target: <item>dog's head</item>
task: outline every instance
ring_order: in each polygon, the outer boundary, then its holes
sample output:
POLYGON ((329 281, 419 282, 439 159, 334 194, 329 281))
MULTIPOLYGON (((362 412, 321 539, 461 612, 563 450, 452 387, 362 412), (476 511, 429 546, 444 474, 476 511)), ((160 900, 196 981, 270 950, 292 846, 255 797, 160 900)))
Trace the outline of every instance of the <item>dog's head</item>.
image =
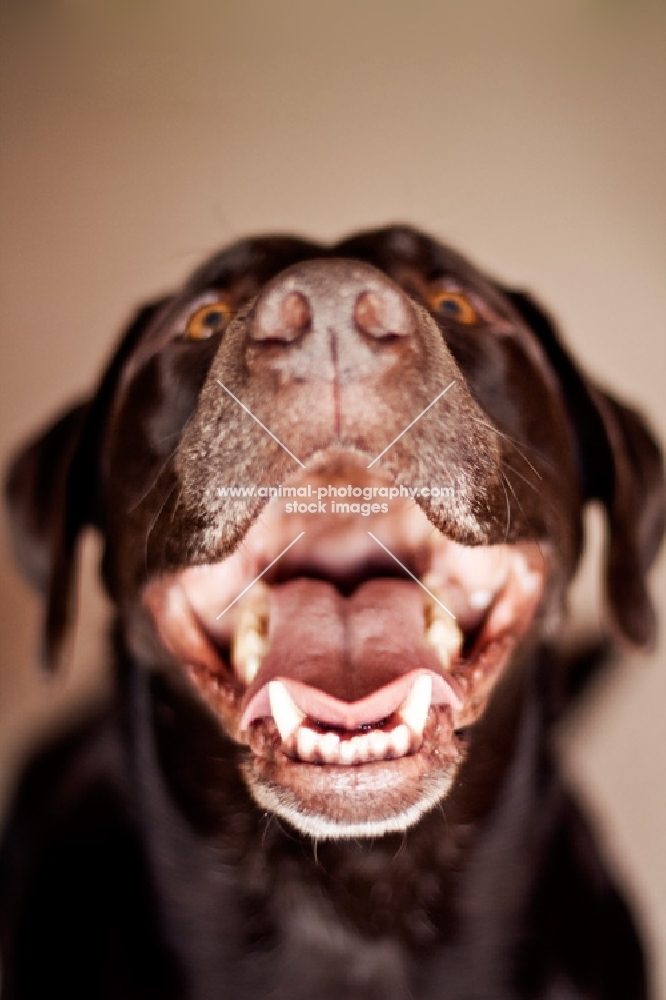
POLYGON ((207 260, 176 293, 144 308, 131 323, 94 396, 74 407, 18 456, 10 473, 8 490, 19 558, 47 597, 46 653, 53 662, 68 623, 77 537, 87 523, 99 527, 105 539, 104 582, 117 605, 124 642, 134 659, 147 668, 180 674, 237 747, 245 779, 257 803, 317 837, 373 835, 405 829, 448 793, 492 700, 536 640, 557 629, 566 589, 580 556, 583 506, 596 499, 605 507, 608 529, 606 580, 609 609, 618 632, 637 645, 649 645, 655 630, 645 577, 662 535, 664 496, 659 451, 640 417, 585 379, 562 346, 549 319, 529 297, 504 289, 451 250, 413 229, 393 227, 351 237, 332 247, 290 238, 257 238, 238 243, 207 260))

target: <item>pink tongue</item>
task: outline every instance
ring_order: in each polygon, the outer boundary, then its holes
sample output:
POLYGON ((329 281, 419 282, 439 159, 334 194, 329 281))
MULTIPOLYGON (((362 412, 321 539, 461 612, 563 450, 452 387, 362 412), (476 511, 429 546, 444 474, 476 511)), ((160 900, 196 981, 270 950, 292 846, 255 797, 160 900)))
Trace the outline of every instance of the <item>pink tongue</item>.
POLYGON ((374 579, 366 582, 348 598, 343 597, 335 587, 327 582, 301 578, 270 588, 270 616, 269 647, 259 672, 243 699, 241 729, 247 728, 254 719, 271 715, 267 686, 269 681, 279 678, 284 681, 296 703, 305 714, 322 722, 351 729, 374 723, 390 715, 405 698, 418 673, 429 672, 433 679, 433 703, 459 705, 460 701, 449 676, 445 679, 436 655, 424 638, 424 593, 417 584, 395 579, 374 579))

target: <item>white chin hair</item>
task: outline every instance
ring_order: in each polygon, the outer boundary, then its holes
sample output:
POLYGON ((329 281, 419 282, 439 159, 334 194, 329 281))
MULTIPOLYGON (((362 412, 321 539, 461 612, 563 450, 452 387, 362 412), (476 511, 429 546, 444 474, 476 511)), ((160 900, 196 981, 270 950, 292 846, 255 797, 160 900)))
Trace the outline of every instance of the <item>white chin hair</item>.
POLYGON ((251 784, 252 796, 261 808, 285 820, 298 831, 316 840, 325 840, 359 838, 373 838, 396 833, 403 833, 415 824, 448 794, 453 780, 451 775, 443 774, 430 783, 426 792, 414 803, 402 810, 383 817, 365 819, 361 818, 353 822, 346 820, 338 821, 333 817, 305 811, 288 791, 278 789, 255 780, 251 784))

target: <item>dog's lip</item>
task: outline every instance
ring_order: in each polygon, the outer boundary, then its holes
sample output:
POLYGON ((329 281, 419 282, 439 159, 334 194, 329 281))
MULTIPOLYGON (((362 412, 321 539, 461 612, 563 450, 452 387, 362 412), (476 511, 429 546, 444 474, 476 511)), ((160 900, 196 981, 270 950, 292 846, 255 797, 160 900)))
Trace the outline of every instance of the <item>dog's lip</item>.
MULTIPOLYGON (((455 608, 466 635, 466 648, 442 666, 430 649, 431 661, 407 654, 404 663, 386 672, 380 688, 415 670, 429 670, 443 678, 454 694, 445 709, 451 712, 455 730, 472 725, 483 711, 488 695, 515 646, 529 627, 541 597, 548 569, 547 546, 532 542, 473 548, 460 545, 439 535, 428 525, 430 544, 430 573, 425 580, 455 608), (483 597, 486 605, 479 609, 472 606, 483 597)), ((255 578, 261 566, 251 539, 234 554, 221 562, 186 568, 150 581, 143 595, 165 647, 188 673, 194 685, 234 738, 247 744, 251 730, 273 716, 268 709, 268 684, 277 678, 292 683, 309 679, 285 675, 278 660, 248 681, 232 671, 228 653, 244 600, 240 600, 218 620, 219 612, 255 578)), ((351 719, 366 725, 373 721, 356 707, 346 709, 339 690, 328 691, 351 719)), ((401 581, 409 600, 430 600, 414 583, 401 581)), ((422 554, 422 541, 412 527, 412 538, 416 538, 415 552, 422 554)), ((410 508, 410 517, 426 519, 416 507, 410 508)), ((277 547, 283 539, 273 539, 277 547)))
POLYGON ((464 706, 456 683, 452 677, 444 677, 442 673, 434 670, 412 669, 391 681, 364 698, 352 702, 344 701, 327 694, 320 689, 288 677, 274 679, 264 683, 254 692, 247 692, 243 702, 243 710, 239 726, 241 732, 248 730, 254 721, 266 718, 276 719, 276 710, 272 702, 272 690, 279 686, 304 717, 316 720, 322 727, 335 728, 349 732, 374 724, 393 715, 404 702, 417 683, 425 679, 429 682, 431 689, 430 705, 447 704, 459 710, 464 706))

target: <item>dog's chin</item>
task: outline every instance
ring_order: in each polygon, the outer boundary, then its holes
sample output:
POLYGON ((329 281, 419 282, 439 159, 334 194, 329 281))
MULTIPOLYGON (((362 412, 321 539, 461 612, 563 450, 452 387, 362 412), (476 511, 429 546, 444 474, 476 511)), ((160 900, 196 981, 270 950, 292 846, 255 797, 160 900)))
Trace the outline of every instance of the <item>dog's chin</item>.
POLYGON ((548 547, 532 541, 467 548, 438 533, 412 501, 394 502, 388 512, 335 514, 285 513, 285 501, 275 499, 267 507, 234 553, 222 561, 183 568, 148 581, 143 595, 161 642, 228 735, 243 747, 243 776, 257 804, 313 838, 372 837, 406 830, 448 794, 466 755, 472 729, 484 713, 488 699, 538 612, 548 574, 548 547))
POLYGON ((462 759, 462 749, 456 739, 440 751, 438 739, 425 737, 422 749, 401 759, 367 763, 352 767, 310 764, 292 761, 270 764, 250 755, 244 768, 244 777, 258 806, 286 820, 299 831, 317 840, 346 838, 373 837, 406 831, 449 793, 462 759))

